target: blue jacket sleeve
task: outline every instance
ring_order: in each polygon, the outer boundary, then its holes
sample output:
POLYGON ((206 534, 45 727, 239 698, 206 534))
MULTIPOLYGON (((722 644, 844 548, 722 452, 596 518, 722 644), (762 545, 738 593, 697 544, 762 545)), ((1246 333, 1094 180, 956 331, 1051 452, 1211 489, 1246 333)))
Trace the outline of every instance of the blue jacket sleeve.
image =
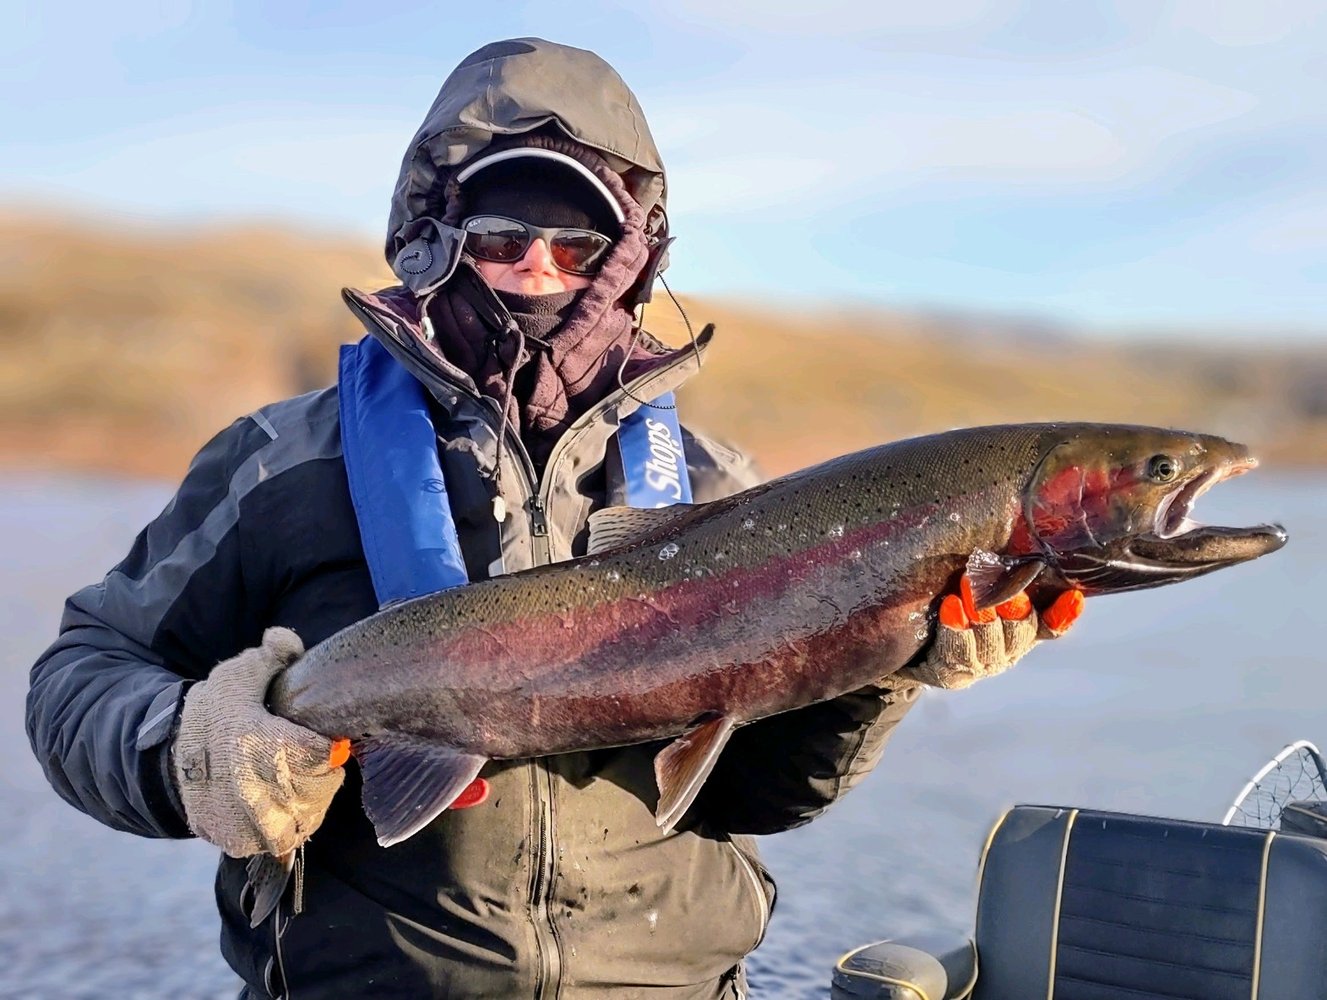
POLYGON ((219 434, 198 454, 176 494, 160 515, 139 534, 128 556, 99 582, 68 598, 58 637, 32 668, 25 721, 33 751, 55 790, 75 807, 113 828, 153 837, 183 837, 190 833, 170 776, 169 743, 186 688, 219 661, 256 642, 262 627, 251 611, 256 595, 242 568, 238 524, 243 481, 267 435, 248 417, 219 434))

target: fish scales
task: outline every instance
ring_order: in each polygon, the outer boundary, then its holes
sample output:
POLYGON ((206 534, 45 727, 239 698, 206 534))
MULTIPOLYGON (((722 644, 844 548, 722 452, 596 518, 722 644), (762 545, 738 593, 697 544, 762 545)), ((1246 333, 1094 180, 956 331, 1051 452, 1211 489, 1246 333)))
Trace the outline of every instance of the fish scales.
POLYGON ((675 732, 678 716, 740 703, 744 722, 847 691, 902 665, 923 642, 909 616, 926 613, 940 584, 955 578, 973 547, 1001 545, 1015 511, 1010 499, 1035 462, 1039 434, 1022 431, 960 443, 956 460, 936 476, 935 447, 924 439, 853 455, 692 512, 659 534, 620 552, 570 561, 449 591, 376 623, 371 619, 343 635, 342 656, 337 636, 315 649, 290 672, 317 680, 303 692, 322 709, 313 713, 298 695, 279 707, 294 720, 323 729, 352 708, 328 698, 327 689, 345 689, 337 669, 384 671, 410 680, 366 703, 364 692, 355 694, 356 710, 378 711, 385 728, 441 736, 453 745, 504 758, 583 747, 588 741, 639 742, 675 732), (815 671, 814 660, 837 663, 849 654, 861 658, 860 671, 815 671), (661 560, 658 548, 671 542, 679 554, 661 560), (611 704, 601 698, 606 682, 614 689, 611 704), (499 711, 505 725, 484 724, 499 711), (907 600, 890 599, 901 592, 919 595, 907 600))
POLYGON ((1255 465, 1243 447, 1209 435, 1121 425, 1035 424, 965 429, 873 448, 824 463, 713 503, 658 513, 605 511, 594 516, 627 542, 583 557, 430 595, 384 610, 319 643, 278 677, 268 697, 273 711, 331 737, 350 736, 365 772, 365 803, 384 843, 396 842, 449 803, 485 760, 519 758, 669 738, 696 729, 702 752, 660 763, 660 824, 672 824, 704 777, 732 727, 839 695, 905 668, 934 634, 937 605, 967 568, 986 596, 1032 585, 1034 595, 1076 588, 1090 595, 1175 582, 1272 551, 1286 541, 1280 528, 1206 529, 1188 520, 1193 500, 1212 484, 1255 465), (394 740, 438 752, 443 790, 403 820, 369 793, 394 740), (671 769, 681 758, 686 786, 680 793, 671 769))

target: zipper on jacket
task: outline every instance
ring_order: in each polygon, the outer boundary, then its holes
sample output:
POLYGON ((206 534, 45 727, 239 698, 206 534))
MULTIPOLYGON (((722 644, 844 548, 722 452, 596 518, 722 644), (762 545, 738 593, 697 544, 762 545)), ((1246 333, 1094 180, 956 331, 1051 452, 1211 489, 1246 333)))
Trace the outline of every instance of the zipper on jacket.
POLYGON ((548 528, 546 516, 546 509, 543 499, 536 493, 532 493, 527 503, 530 512, 532 524, 532 536, 537 537, 544 537, 548 535, 548 528))
POLYGON ((757 911, 758 923, 758 933, 755 942, 750 950, 753 950, 763 942, 767 930, 770 917, 769 902, 764 885, 764 881, 757 867, 757 863, 752 859, 730 838, 728 842, 737 856, 749 882, 757 911))
POLYGON ((548 902, 554 880, 555 858, 552 825, 552 776, 545 760, 537 757, 531 761, 531 784, 535 810, 535 841, 537 851, 532 868, 531 893, 530 898, 537 962, 534 994, 535 1000, 557 997, 560 987, 560 957, 556 935, 552 927, 548 902))
MULTIPOLYGON (((537 830, 534 838, 538 850, 531 883, 531 908, 538 960, 534 997, 538 1000, 556 998, 560 992, 561 956, 549 904, 555 875, 556 855, 553 833, 554 818, 552 814, 553 775, 545 760, 535 759, 532 763, 532 791, 537 814, 537 830)), ((631 394, 638 391, 685 363, 686 358, 633 382, 600 402, 578 418, 556 443, 546 465, 543 480, 531 475, 532 491, 526 505, 531 515, 532 539, 537 539, 535 565, 553 563, 552 541, 548 529, 547 515, 553 480, 550 472, 573 440, 577 438, 602 414, 631 394)), ((755 883, 753 887, 758 896, 757 905, 761 907, 759 935, 763 938, 768 917, 763 908, 764 895, 759 886, 759 877, 739 851, 739 855, 755 883)), ((521 454, 527 455, 522 443, 518 441, 521 454)))
MULTIPOLYGON (((530 512, 533 565, 546 565, 554 560, 547 518, 553 478, 549 473, 574 439, 580 438, 593 421, 628 397, 645 392, 648 387, 691 361, 688 355, 669 365, 628 383, 581 415, 553 446, 541 481, 521 437, 498 410, 499 404, 423 358, 407 368, 429 388, 439 385, 476 401, 491 429, 498 435, 506 434, 510 453, 518 456, 529 498, 525 505, 530 512)), ((531 832, 538 854, 533 858, 530 894, 531 920, 536 947, 535 1000, 554 1000, 560 992, 561 956, 549 904, 556 868, 552 807, 553 779, 551 770, 542 759, 534 759, 530 766, 536 828, 531 832)), ((385 339, 410 355, 416 351, 399 343, 370 312, 351 302, 352 311, 384 334, 385 339)), ((764 897, 759 885, 759 876, 748 866, 760 902, 764 897)), ((760 932, 763 937, 768 917, 762 907, 760 932)))
MULTIPOLYGON (((535 853, 532 859, 529 905, 536 956, 534 999, 556 998, 560 990, 560 957, 556 935, 552 927, 548 898, 551 893, 555 866, 552 825, 552 776, 543 760, 535 759, 530 764, 534 823, 531 835, 535 853)), ((431 391, 440 388, 463 395, 477 403, 483 419, 496 435, 507 434, 508 452, 517 456, 528 500, 523 504, 531 514, 532 565, 542 565, 551 561, 545 501, 539 489, 539 479, 529 454, 518 434, 498 411, 496 402, 478 393, 449 373, 422 362, 407 367, 431 391), (543 544, 534 543, 537 536, 543 544)), ((352 303, 352 311, 384 333, 385 338, 405 351, 371 314, 352 303)))
POLYGON ((543 540, 537 548, 536 563, 553 563, 552 545, 547 528, 547 506, 551 497, 554 478, 551 474, 565 451, 605 412, 621 404, 623 400, 648 391, 648 387, 690 362, 691 356, 687 355, 658 370, 633 380, 600 401, 578 417, 555 444, 547 460, 543 479, 532 479, 536 486, 530 501, 532 516, 538 511, 533 535, 543 540))

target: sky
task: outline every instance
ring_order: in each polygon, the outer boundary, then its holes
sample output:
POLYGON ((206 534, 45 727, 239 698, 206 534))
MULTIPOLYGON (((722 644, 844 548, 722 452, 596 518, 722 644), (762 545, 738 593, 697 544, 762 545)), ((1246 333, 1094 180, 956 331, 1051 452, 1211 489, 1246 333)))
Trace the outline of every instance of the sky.
POLYGON ((30 4, 6 17, 0 59, 0 201, 183 224, 267 218, 378 241, 404 149, 445 76, 469 51, 498 38, 533 35, 596 51, 611 62, 639 97, 668 168, 674 249, 668 279, 680 293, 1004 313, 1110 333, 1184 328, 1210 335, 1327 336, 1327 5, 1318 0, 1014 0, 903 2, 712 0, 458 3, 134 0, 108 4, 30 4))

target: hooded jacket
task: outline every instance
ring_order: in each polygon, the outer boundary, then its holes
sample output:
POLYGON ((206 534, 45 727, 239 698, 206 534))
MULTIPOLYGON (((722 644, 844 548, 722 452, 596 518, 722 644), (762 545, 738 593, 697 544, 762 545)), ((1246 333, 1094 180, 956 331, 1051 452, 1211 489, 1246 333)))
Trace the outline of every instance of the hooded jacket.
POLYGON ((451 275, 460 257, 461 233, 440 218, 447 186, 459 170, 502 138, 537 132, 567 138, 595 152, 605 160, 643 216, 643 235, 650 245, 659 245, 667 238, 666 181, 663 164, 638 101, 615 71, 596 54, 531 37, 492 43, 471 54, 449 75, 408 149, 400 170, 389 217, 385 255, 404 286, 421 296, 439 287, 451 275))
MULTIPOLYGON (((695 805, 667 836, 655 826, 654 744, 487 764, 490 798, 478 808, 450 810, 403 844, 380 849, 362 812, 354 763, 322 826, 307 843, 302 914, 289 909, 251 930, 244 862, 222 857, 216 884, 223 953, 253 997, 709 997, 741 995, 741 960, 764 937, 775 889, 747 835, 789 829, 818 814, 871 769, 914 695, 875 687, 746 726, 733 736, 695 805)), ((196 457, 174 498, 106 578, 69 598, 58 638, 33 668, 27 720, 34 751, 56 790, 70 803, 109 826, 146 836, 187 837, 184 813, 170 781, 168 747, 185 689, 219 662, 258 642, 267 625, 291 626, 309 646, 377 609, 346 480, 335 387, 268 406, 221 431, 196 457)), ((582 554, 589 512, 624 499, 623 473, 613 436, 621 418, 693 374, 707 345, 666 358, 580 415, 556 443, 541 478, 490 398, 431 348, 422 316, 427 294, 405 288, 345 296, 351 309, 430 394, 445 481, 468 573, 475 580, 582 554), (495 481, 511 513, 500 527, 491 514, 495 481), (501 435, 507 435, 502 477, 493 475, 501 435)), ((424 162, 462 163, 493 134, 551 114, 530 97, 564 72, 592 99, 557 121, 578 139, 619 158, 642 202, 663 203, 663 175, 638 108, 615 74, 593 56, 535 39, 489 45, 465 61, 447 82, 404 165, 393 208, 393 233, 411 229, 437 177, 424 162)), ((714 499, 755 483, 749 462, 688 431, 683 438, 696 502, 714 499)))

